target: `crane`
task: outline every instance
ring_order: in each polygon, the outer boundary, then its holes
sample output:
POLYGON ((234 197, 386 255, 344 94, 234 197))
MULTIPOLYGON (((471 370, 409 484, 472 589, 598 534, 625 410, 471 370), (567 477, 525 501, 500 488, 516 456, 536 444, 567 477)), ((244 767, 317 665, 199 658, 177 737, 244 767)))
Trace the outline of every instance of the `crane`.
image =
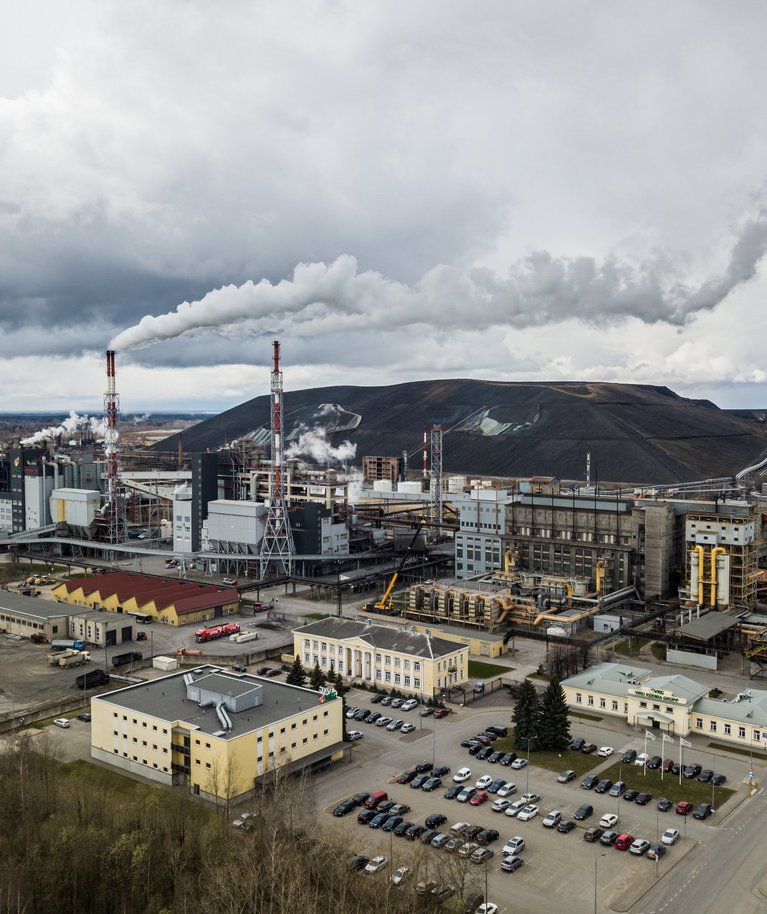
POLYGON ((407 547, 391 578, 387 587, 382 596, 374 603, 364 603, 362 609, 369 612, 379 612, 384 613, 390 611, 392 594, 393 590, 405 564, 409 558, 413 548, 426 523, 421 521, 407 547))

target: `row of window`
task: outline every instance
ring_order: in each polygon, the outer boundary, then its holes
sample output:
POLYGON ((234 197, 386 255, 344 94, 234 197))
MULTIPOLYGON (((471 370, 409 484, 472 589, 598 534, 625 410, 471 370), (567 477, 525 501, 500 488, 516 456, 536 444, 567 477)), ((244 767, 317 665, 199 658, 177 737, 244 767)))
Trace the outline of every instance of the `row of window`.
MULTIPOLYGON (((143 765, 148 766, 148 763, 146 759, 142 759, 141 762, 143 765)), ((168 773, 168 769, 165 765, 161 768, 163 772, 168 773)), ((159 767, 157 763, 152 763, 152 767, 159 770, 159 767)), ((124 758, 129 758, 128 752, 123 752, 122 754, 124 758)), ((139 761, 137 756, 132 756, 132 760, 135 762, 139 761)), ((118 749, 114 749, 113 753, 118 755, 120 754, 118 749)))
MULTIPOLYGON (((750 739, 754 742, 761 742, 761 731, 757 729, 753 729, 750 739)), ((723 723, 723 734, 727 736, 732 735, 732 726, 728 723, 723 723)), ((737 736, 741 739, 745 739, 747 735, 745 726, 739 726, 737 736)), ((709 720, 709 732, 716 733, 718 721, 713 720, 709 720)), ((698 717, 695 720, 696 729, 701 730, 704 728, 704 724, 703 719, 698 717)))

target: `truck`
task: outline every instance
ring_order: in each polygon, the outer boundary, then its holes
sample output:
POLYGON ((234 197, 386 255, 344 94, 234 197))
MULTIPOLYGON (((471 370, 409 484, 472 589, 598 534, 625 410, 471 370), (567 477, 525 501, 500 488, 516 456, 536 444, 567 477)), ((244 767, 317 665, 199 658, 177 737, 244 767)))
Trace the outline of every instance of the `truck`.
POLYGON ((218 625, 208 628, 204 628, 196 631, 195 636, 196 642, 201 643, 219 639, 240 632, 240 625, 237 623, 230 623, 226 624, 218 625))
POLYGON ((82 640, 78 640, 56 639, 51 642, 51 651, 61 651, 69 649, 73 649, 77 651, 83 650, 86 646, 86 642, 82 640))
POLYGON ((74 653, 61 656, 58 665, 62 668, 67 669, 77 666, 84 665, 90 661, 90 654, 87 652, 74 652, 74 653))
POLYGON ((143 660, 143 653, 139 651, 131 651, 125 653, 116 655, 111 658, 113 668, 128 664, 133 662, 143 660))
MULTIPOLYGON (((79 657, 83 652, 73 649, 66 649, 63 651, 53 651, 47 655, 48 664, 55 666, 62 666, 64 660, 67 660, 71 657, 79 657)), ((88 659, 90 658, 90 654, 88 654, 88 659)))
POLYGON ((75 682, 74 687, 83 690, 93 688, 110 682, 110 675, 101 669, 94 669, 86 673, 77 676, 75 682))

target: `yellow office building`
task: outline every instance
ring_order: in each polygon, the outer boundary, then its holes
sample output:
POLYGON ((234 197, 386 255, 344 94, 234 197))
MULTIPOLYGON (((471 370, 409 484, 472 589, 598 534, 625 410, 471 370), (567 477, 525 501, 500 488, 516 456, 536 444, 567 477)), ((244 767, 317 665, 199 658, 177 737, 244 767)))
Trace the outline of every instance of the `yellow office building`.
POLYGON ((252 790, 256 782, 272 777, 276 771, 317 770, 343 757, 343 704, 341 698, 326 698, 318 692, 247 674, 231 673, 212 666, 203 666, 186 673, 177 673, 92 698, 91 757, 123 771, 169 785, 187 786, 197 796, 235 801, 252 790))
POLYGON ((468 645, 402 627, 396 628, 337 618, 326 618, 294 630, 294 654, 300 657, 305 668, 313 667, 316 661, 324 672, 333 669, 344 677, 388 690, 393 688, 403 693, 428 699, 445 689, 461 685, 468 677, 468 645))

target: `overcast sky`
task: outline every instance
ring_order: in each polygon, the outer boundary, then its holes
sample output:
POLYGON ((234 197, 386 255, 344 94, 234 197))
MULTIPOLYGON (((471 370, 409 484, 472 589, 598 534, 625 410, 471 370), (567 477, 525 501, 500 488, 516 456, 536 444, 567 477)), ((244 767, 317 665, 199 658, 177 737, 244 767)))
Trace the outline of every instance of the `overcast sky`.
POLYGON ((283 2, 3 0, 0 9, 0 302, 0 410, 99 408, 104 384, 104 349, 117 346, 118 387, 124 409, 225 408, 268 391, 272 339, 281 339, 286 390, 346 383, 368 386, 447 376, 502 380, 598 380, 666 384, 682 395, 710 398, 723 407, 767 407, 767 54, 767 4, 694 1, 629 3, 416 0, 283 2))

